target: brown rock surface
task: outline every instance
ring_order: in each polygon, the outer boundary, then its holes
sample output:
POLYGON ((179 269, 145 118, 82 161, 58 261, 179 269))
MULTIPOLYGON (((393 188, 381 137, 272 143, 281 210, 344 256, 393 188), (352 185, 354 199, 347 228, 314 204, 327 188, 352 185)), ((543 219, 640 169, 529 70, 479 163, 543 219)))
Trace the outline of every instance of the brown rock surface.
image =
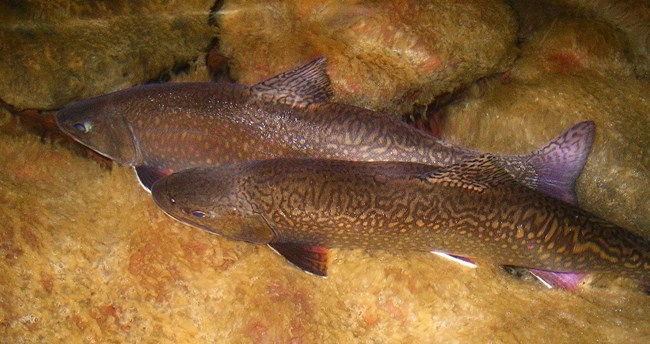
MULTIPOLYGON (((0 308, 0 342, 233 342, 252 343, 455 342, 650 343, 650 298, 628 281, 598 277, 575 293, 546 289, 530 279, 516 280, 488 262, 479 262, 480 269, 470 270, 428 254, 334 250, 328 279, 303 274, 267 248, 226 240, 174 222, 155 207, 148 194, 139 187, 130 168, 114 166, 109 170, 60 146, 60 138, 42 133, 39 138, 24 132, 25 117, 18 119, 0 108, 0 308)), ((595 144, 578 187, 580 204, 606 218, 649 236, 649 82, 641 77, 638 50, 626 27, 644 28, 626 21, 594 20, 605 16, 593 5, 587 17, 576 4, 570 17, 557 15, 552 5, 517 6, 527 32, 520 31, 521 55, 509 73, 475 83, 468 96, 448 108, 443 134, 454 142, 491 151, 526 152, 581 119, 595 119, 598 128, 595 144), (541 8, 547 11, 525 12, 527 8, 541 8)), ((271 6, 255 2, 227 1, 218 16, 222 52, 229 57, 234 76, 244 83, 252 83, 322 53, 330 59, 329 71, 340 101, 398 111, 506 67, 511 62, 516 28, 511 10, 499 1, 452 2, 432 1, 427 6, 414 2, 303 2, 296 6, 282 0, 271 6)), ((215 29, 208 27, 209 1, 155 1, 0 3, 2 53, 0 97, 17 108, 55 108, 72 99, 119 89, 157 77, 178 63, 189 63, 192 73, 177 80, 209 80, 202 56, 215 29)))
POLYGON ((634 63, 626 58, 625 51, 627 46, 625 37, 608 24, 591 19, 558 17, 531 34, 521 48, 522 54, 509 73, 500 78, 494 78, 476 85, 472 96, 450 107, 442 137, 459 144, 497 152, 523 152, 531 150, 572 124, 582 120, 595 120, 597 128, 595 140, 585 169, 577 184, 577 192, 581 206, 611 221, 650 235, 650 151, 650 81, 634 75, 634 63))
POLYGON ((368 108, 398 113, 408 112, 414 103, 428 104, 435 96, 451 91, 475 79, 507 69, 514 57, 516 25, 513 12, 505 3, 498 1, 473 1, 453 2, 432 0, 428 1, 306 1, 300 2, 278 1, 271 7, 264 1, 227 1, 216 18, 220 28, 219 38, 223 54, 231 59, 231 69, 236 80, 248 84, 295 66, 317 55, 329 58, 328 69, 338 101, 368 108))
POLYGON ((43 1, 29 2, 5 2, 0 5, 0 86, 0 98, 17 108, 48 109, 59 108, 72 100, 110 92, 158 78, 162 73, 179 66, 192 63, 207 50, 216 29, 207 25, 208 14, 212 1, 166 1, 132 2, 128 1, 94 2, 43 1))

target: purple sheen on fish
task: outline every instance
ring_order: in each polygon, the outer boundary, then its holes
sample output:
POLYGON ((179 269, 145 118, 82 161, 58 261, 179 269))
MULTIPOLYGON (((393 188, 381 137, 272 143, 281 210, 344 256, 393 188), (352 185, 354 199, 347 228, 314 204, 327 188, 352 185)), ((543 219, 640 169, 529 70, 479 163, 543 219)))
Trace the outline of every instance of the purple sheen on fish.
MULTIPOLYGON (((277 158, 321 158, 357 161, 393 161, 414 162, 438 166, 446 166, 477 157, 483 153, 457 146, 421 132, 392 116, 349 105, 329 102, 331 95, 330 82, 325 70, 325 58, 318 58, 302 66, 270 78, 250 87, 228 83, 175 83, 143 85, 71 103, 56 113, 56 122, 60 129, 91 149, 122 164, 134 166, 140 182, 147 190, 160 177, 172 172, 199 166, 213 166, 242 161, 277 158)), ((517 180, 530 187, 571 203, 575 202, 574 183, 584 165, 592 140, 594 122, 581 122, 530 154, 495 156, 496 161, 517 180)))
POLYGON ((378 249, 393 251, 434 251, 457 257, 487 260, 502 265, 522 267, 557 277, 555 285, 569 289, 577 286, 579 274, 588 273, 610 273, 647 283, 650 279, 650 240, 603 220, 575 206, 523 186, 501 167, 498 159, 489 154, 460 163, 440 168, 415 163, 393 162, 358 162, 312 159, 280 159, 245 162, 217 167, 193 168, 164 177, 154 184, 152 194, 155 203, 170 216, 182 222, 228 238, 268 245, 301 269, 324 277, 327 273, 327 249, 332 247, 378 249), (207 215, 199 219, 191 214, 197 210, 207 215))
POLYGON ((532 269, 529 269, 529 272, 549 288, 559 288, 567 290, 574 291, 577 289, 584 278, 585 273, 565 273, 548 271, 532 269))

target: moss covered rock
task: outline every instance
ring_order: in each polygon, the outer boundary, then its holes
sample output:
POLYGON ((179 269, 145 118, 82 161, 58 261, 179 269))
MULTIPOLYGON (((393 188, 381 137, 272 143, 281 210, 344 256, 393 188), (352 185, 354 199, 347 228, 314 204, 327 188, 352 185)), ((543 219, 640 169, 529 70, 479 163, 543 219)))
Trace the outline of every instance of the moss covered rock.
POLYGON ((0 60, 0 99, 18 108, 52 109, 61 107, 72 100, 110 92, 158 78, 161 74, 177 66, 185 65, 194 61, 205 52, 215 34, 215 28, 207 24, 212 1, 171 2, 167 1, 136 2, 123 1, 107 2, 64 2, 37 1, 28 3, 10 2, 0 4, 0 60))
POLYGON ((650 169, 650 116, 650 82, 635 75, 634 62, 626 58, 626 38, 608 24, 589 19, 557 18, 531 35, 522 47, 522 56, 508 74, 477 85, 471 97, 451 107, 443 136, 450 141, 484 150, 513 153, 531 150, 574 123, 583 120, 595 120, 597 128, 595 139, 584 173, 578 180, 577 191, 581 206, 623 226, 650 234, 650 169))
POLYGON ((230 58, 233 75, 241 82, 251 84, 271 75, 296 66, 317 55, 325 56, 329 59, 328 72, 332 78, 338 101, 368 108, 400 113, 409 111, 414 103, 428 104, 436 95, 451 91, 478 78, 507 69, 514 58, 516 29, 515 17, 509 6, 500 1, 473 1, 453 2, 432 0, 424 1, 300 1, 279 1, 269 5, 264 1, 232 1, 227 2, 217 15, 222 53, 230 58))

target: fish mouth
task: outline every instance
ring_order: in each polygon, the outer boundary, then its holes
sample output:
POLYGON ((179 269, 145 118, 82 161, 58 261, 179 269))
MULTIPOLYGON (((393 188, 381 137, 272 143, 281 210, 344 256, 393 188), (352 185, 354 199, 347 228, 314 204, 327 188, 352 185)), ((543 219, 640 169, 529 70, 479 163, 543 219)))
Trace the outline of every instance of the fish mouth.
POLYGON ((163 191, 159 191, 161 184, 165 183, 165 178, 164 178, 154 183, 151 189, 151 195, 154 202, 159 209, 169 216, 179 221, 185 220, 178 217, 169 210, 172 206, 173 207, 172 203, 169 199, 173 199, 171 195, 163 191))
POLYGON ((54 114, 55 122, 58 128, 62 133, 71 138, 78 143, 98 154, 109 159, 114 160, 113 158, 107 154, 100 151, 94 149, 86 142, 80 137, 80 133, 71 128, 73 127, 69 125, 68 126, 68 122, 65 118, 65 114, 62 110, 58 111, 54 114))
POLYGON ((136 138, 133 134, 133 130, 124 117, 120 116, 113 121, 111 125, 107 127, 102 121, 94 122, 99 124, 103 131, 98 134, 95 130, 87 132, 76 130, 74 126, 85 121, 81 119, 77 120, 72 120, 69 113, 64 110, 60 110, 54 114, 55 121, 59 130, 77 142, 100 155, 121 164, 133 166, 138 162, 142 155, 136 138))
POLYGON ((59 130, 63 132, 65 134, 71 137, 77 141, 79 142, 79 141, 72 132, 65 124, 65 122, 63 118, 64 116, 63 112, 61 111, 62 110, 55 112, 53 116, 54 116, 55 122, 59 130))

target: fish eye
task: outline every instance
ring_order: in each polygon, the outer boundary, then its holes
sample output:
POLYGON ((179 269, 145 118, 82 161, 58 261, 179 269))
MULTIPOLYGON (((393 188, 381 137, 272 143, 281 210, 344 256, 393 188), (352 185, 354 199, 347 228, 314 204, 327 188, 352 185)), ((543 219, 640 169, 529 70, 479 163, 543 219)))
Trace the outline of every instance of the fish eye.
POLYGON ((73 123, 73 127, 76 131, 80 132, 85 133, 89 132, 92 128, 92 126, 90 122, 88 121, 84 121, 82 122, 78 122, 74 124, 73 123))
POLYGON ((208 215, 204 212, 200 210, 195 210, 191 212, 192 216, 196 217, 197 218, 203 218, 207 216, 208 215))
POLYGON ((176 200, 171 196, 168 196, 168 200, 170 204, 176 204, 176 200))

